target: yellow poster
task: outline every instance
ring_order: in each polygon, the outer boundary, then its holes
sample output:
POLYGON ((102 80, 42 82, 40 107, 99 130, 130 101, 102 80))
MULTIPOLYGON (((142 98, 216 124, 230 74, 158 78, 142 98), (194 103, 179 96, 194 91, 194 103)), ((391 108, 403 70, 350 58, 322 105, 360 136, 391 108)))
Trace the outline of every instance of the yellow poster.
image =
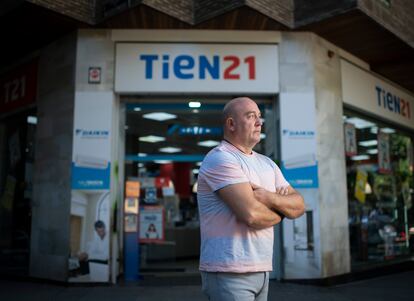
POLYGON ((368 176, 367 172, 360 170, 357 171, 357 172, 355 188, 355 197, 359 202, 364 203, 366 198, 365 189, 367 181, 368 176))

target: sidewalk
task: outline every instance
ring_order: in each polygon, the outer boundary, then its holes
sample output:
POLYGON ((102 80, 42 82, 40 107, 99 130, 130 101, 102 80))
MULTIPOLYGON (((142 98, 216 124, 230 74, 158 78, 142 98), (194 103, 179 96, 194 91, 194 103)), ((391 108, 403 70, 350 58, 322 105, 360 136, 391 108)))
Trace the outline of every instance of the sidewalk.
MULTIPOLYGON (((153 301, 190 301, 207 300, 200 291, 200 285, 179 285, 181 284, 154 286, 156 285, 143 286, 135 284, 116 285, 112 286, 82 287, 71 286, 67 287, 51 284, 46 284, 31 282, 24 282, 4 280, 0 280, 0 300, 4 301, 27 300, 61 300, 66 301, 70 300, 79 301, 128 301, 132 300, 153 301)), ((282 283, 271 281, 269 296, 269 300, 308 301, 331 301, 335 300, 348 301, 365 300, 363 301, 394 300, 402 301, 414 300, 414 270, 403 273, 396 274, 330 287, 324 287, 287 283, 282 283)))

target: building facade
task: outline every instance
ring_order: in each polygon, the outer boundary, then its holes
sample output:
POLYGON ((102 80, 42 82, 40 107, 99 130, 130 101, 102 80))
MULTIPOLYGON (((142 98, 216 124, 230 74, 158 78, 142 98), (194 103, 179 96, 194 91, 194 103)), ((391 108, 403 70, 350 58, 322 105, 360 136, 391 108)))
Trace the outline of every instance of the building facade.
POLYGON ((408 23, 397 1, 343 1, 333 8, 323 3, 310 7, 300 1, 228 1, 220 6, 209 1, 133 1, 103 2, 93 10, 84 9, 83 1, 76 2, 82 12, 45 1, 26 1, 24 9, 37 9, 39 5, 79 20, 60 22, 61 36, 39 50, 31 52, 5 67, 1 81, 5 92, 2 107, 3 140, 2 179, 2 245, 4 266, 24 266, 29 276, 62 281, 115 282, 120 273, 131 280, 139 273, 168 271, 196 272, 199 242, 196 190, 198 165, 207 151, 220 140, 221 128, 218 116, 225 102, 235 96, 248 95, 257 100, 265 120, 262 140, 257 149, 277 162, 291 184, 304 195, 307 214, 295 221, 285 220, 282 226, 275 228, 274 277, 281 279, 321 279, 409 259, 413 251, 414 214, 412 209, 413 181, 413 84, 407 73, 412 60, 412 35, 409 28, 390 22, 396 15, 408 23), (363 33, 332 32, 350 21, 375 36, 363 47, 354 43, 363 33), (404 56, 394 58, 390 51, 376 48, 381 42, 404 56), (82 29, 77 23, 80 19, 94 28, 82 29))

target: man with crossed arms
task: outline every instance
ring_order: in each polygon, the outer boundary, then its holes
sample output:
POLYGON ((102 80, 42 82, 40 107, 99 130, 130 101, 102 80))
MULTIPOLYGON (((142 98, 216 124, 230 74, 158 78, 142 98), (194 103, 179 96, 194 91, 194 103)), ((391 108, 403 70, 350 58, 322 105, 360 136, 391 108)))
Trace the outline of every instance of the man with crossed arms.
POLYGON ((277 224, 285 217, 293 219, 303 215, 305 208, 304 201, 301 195, 293 189, 285 179, 277 165, 269 158, 253 151, 253 147, 259 142, 262 123, 260 112, 257 105, 251 98, 240 97, 232 100, 224 106, 223 115, 224 140, 207 154, 201 166, 198 178, 198 196, 200 219, 201 243, 200 268, 202 279, 202 289, 211 301, 262 301, 267 300, 269 277, 269 273, 272 269, 273 243, 273 226, 277 224))

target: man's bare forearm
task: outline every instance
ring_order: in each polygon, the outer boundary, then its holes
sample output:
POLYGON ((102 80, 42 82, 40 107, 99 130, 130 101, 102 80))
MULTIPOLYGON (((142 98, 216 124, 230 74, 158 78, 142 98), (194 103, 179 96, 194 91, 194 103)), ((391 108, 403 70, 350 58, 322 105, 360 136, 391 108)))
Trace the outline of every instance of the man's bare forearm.
POLYGON ((278 189, 276 192, 272 192, 268 191, 263 188, 253 184, 252 186, 254 190, 254 195, 257 200, 265 205, 269 208, 286 217, 291 219, 296 218, 302 215, 305 211, 305 207, 303 197, 292 188, 290 186, 281 190, 278 189))
POLYGON ((246 222, 248 226, 258 230, 268 228, 273 226, 281 222, 282 218, 280 214, 279 214, 275 211, 270 209, 263 204, 259 202, 257 202, 257 206, 254 206, 250 215, 250 217, 246 222))
POLYGON ((287 195, 282 195, 273 193, 273 199, 271 208, 282 214, 288 218, 292 219, 296 218, 300 216, 304 213, 305 209, 304 201, 302 196, 299 193, 295 192, 287 195))

